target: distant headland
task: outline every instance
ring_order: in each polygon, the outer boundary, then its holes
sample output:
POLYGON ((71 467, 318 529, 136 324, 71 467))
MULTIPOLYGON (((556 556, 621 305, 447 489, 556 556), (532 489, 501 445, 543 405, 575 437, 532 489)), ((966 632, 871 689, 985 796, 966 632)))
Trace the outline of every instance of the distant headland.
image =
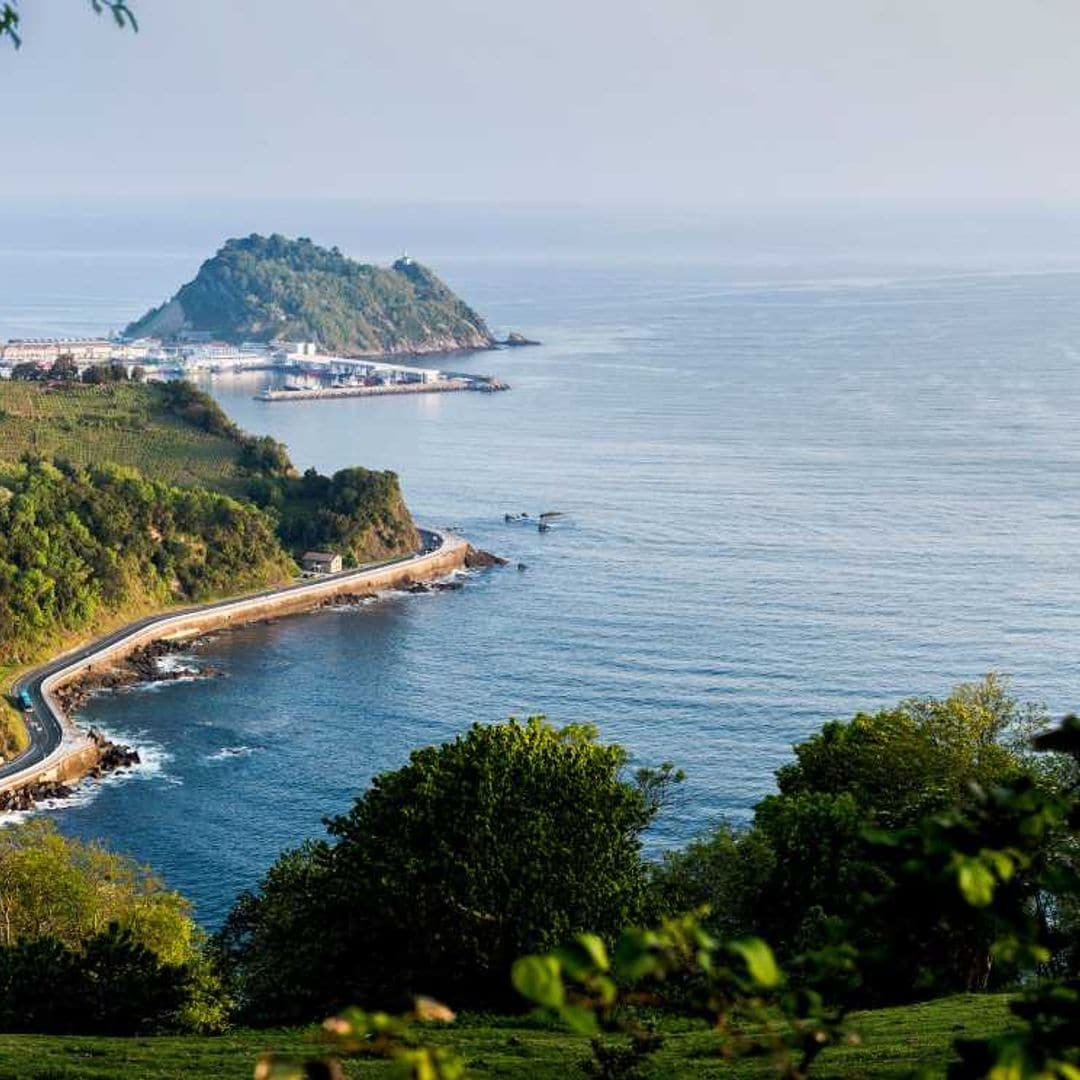
MULTIPOLYGON (((306 238, 290 239, 277 234, 266 237, 254 234, 243 239, 229 239, 173 297, 127 326, 124 337, 178 339, 203 336, 227 342, 317 341, 324 351, 350 356, 399 356, 494 348, 498 343, 483 319, 430 270, 403 254, 389 269, 351 260, 336 248, 324 249, 306 238)), ((524 344, 526 339, 514 332, 506 344, 524 344)))

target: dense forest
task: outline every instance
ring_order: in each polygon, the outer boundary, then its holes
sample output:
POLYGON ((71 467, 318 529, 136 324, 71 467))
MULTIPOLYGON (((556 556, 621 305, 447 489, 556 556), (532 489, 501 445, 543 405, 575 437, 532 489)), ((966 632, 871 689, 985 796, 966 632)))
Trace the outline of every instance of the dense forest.
POLYGON ((30 659, 61 632, 85 628, 100 614, 134 603, 161 605, 178 600, 194 601, 226 592, 234 592, 290 578, 294 568, 277 539, 271 521, 255 507, 205 489, 172 487, 146 480, 133 471, 108 465, 92 468, 30 460, 8 475, 0 494, 0 662, 11 663, 30 659))
POLYGON ((404 257, 388 269, 359 263, 332 249, 325 249, 304 238, 293 240, 276 234, 228 240, 171 299, 126 327, 126 335, 171 337, 185 331, 204 331, 229 341, 314 340, 329 352, 377 355, 491 347, 495 343, 483 319, 451 291, 432 271, 404 257))

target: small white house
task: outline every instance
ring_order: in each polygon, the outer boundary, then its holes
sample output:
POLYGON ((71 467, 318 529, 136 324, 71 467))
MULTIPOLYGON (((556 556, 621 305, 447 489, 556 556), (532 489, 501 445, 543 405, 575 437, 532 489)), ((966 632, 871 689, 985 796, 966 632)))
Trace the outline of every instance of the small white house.
POLYGON ((302 556, 302 566, 305 571, 325 574, 336 573, 342 570, 343 565, 341 555, 335 553, 310 551, 302 556))

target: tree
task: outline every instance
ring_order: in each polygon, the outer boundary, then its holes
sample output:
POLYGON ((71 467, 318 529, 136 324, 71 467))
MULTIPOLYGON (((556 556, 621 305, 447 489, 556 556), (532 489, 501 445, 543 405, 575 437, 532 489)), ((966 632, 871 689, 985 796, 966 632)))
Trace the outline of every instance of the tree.
POLYGON ((391 1002, 410 991, 452 996, 457 1003, 495 1004, 506 999, 509 965, 522 951, 548 948, 585 926, 611 936, 644 911, 647 871, 641 856, 641 834, 656 815, 670 786, 679 778, 670 765, 626 777, 627 754, 620 746, 599 744, 595 728, 573 725, 559 730, 535 716, 526 721, 474 727, 454 741, 414 752, 407 767, 378 776, 349 813, 328 822, 331 840, 305 846, 280 858, 255 893, 245 896, 230 915, 219 942, 233 969, 247 1017, 258 1022, 307 1019, 350 1002, 391 1002))
POLYGON ((0 949, 0 1030, 64 1034, 129 1035, 184 1027, 180 1017, 191 996, 191 974, 185 966, 164 963, 153 951, 137 943, 130 932, 121 930, 115 923, 74 949, 51 937, 32 938, 0 949))
POLYGON ((986 791, 1028 775, 1051 787, 1056 782, 1048 770, 1036 766, 1017 742, 1045 720, 1037 711, 1019 705, 1003 681, 992 676, 980 683, 960 685, 947 697, 910 699, 893 708, 829 724, 794 749, 795 761, 777 771, 778 792, 758 802, 748 830, 722 829, 684 852, 669 856, 654 876, 661 912, 684 911, 689 904, 709 904, 714 912, 709 925, 720 933, 760 933, 784 958, 828 942, 843 923, 852 942, 867 954, 864 970, 868 1000, 884 1000, 985 987, 988 967, 972 957, 985 957, 993 938, 973 929, 963 910, 951 921, 926 904, 914 904, 897 891, 897 870, 868 837, 869 831, 910 827, 969 798, 972 784, 986 791))
POLYGON ((24 361, 14 365, 11 375, 12 380, 27 381, 39 381, 43 376, 41 369, 36 362, 24 361))
POLYGON ((863 812, 872 814, 880 824, 909 823, 930 812, 955 803, 972 783, 995 783, 1024 768, 1017 742, 1041 721, 1037 710, 1023 706, 1009 693, 1007 682, 992 674, 979 683, 958 685, 947 698, 912 698, 874 714, 859 713, 851 721, 827 723, 820 732, 794 747, 796 761, 777 770, 777 785, 782 796, 795 796, 803 793, 850 794, 863 812))
POLYGON ((220 981, 205 952, 205 936, 192 919, 188 901, 167 889, 150 872, 124 857, 62 836, 48 820, 36 819, 0 830, 0 1030, 90 1032, 124 1034, 167 1027, 210 1031, 222 1028, 228 1012, 220 981))
MULTIPOLYGON (((91 9, 97 14, 109 13, 119 28, 129 28, 137 32, 138 26, 135 16, 124 0, 90 0, 91 9)), ((7 37, 17 49, 21 47, 22 41, 20 30, 20 15, 16 8, 17 0, 9 0, 0 5, 0 38, 7 37)))
POLYGON ((190 914, 190 905, 178 894, 167 890, 149 871, 126 858, 61 835, 50 821, 38 818, 0 830, 0 945, 10 946, 26 939, 47 937, 74 949, 111 922, 133 935, 133 940, 170 962, 182 963, 190 958, 199 934, 190 914))
POLYGON ((79 377, 78 365, 71 353, 58 355, 49 370, 49 378, 58 381, 77 381, 79 377))

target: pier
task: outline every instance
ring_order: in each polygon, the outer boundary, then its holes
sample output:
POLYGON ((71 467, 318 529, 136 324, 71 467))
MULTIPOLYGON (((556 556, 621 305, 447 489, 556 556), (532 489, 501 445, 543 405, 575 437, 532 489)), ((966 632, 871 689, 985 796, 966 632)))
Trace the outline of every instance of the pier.
POLYGON ((494 392, 509 389, 508 385, 495 379, 474 377, 435 378, 416 382, 393 382, 370 385, 363 383, 310 387, 267 389, 255 396, 257 401, 285 401, 378 396, 405 394, 443 393, 463 391, 494 392))

